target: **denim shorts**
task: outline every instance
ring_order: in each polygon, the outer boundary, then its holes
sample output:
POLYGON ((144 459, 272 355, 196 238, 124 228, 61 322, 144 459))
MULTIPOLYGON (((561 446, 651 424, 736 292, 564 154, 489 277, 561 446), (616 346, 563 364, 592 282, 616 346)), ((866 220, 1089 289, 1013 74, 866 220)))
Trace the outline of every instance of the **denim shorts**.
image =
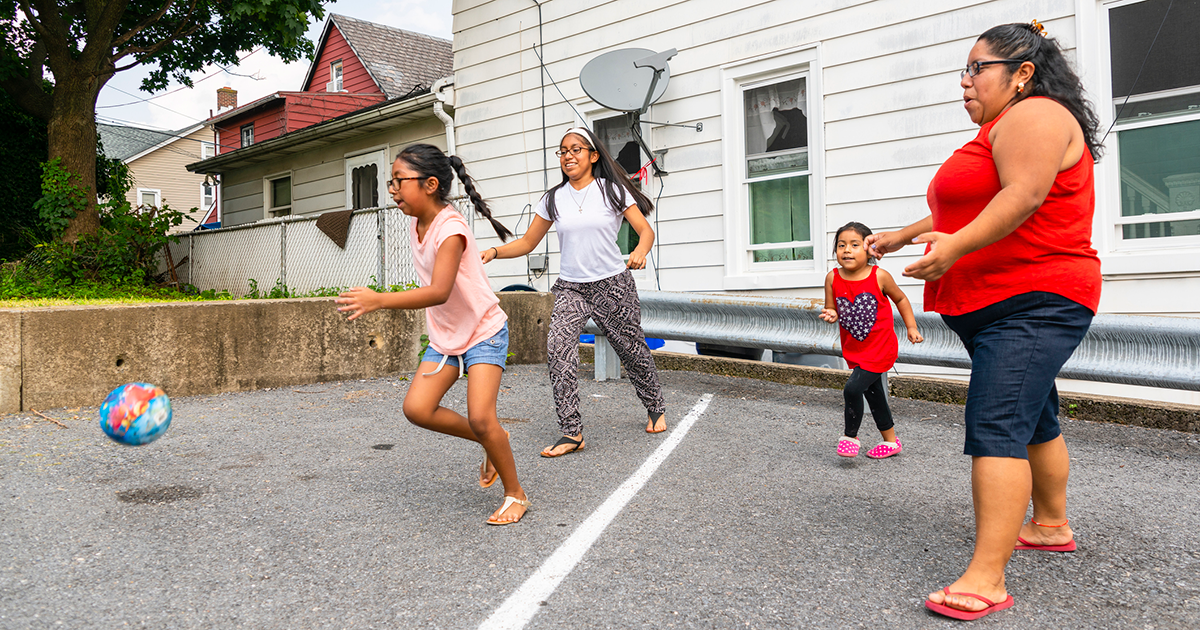
POLYGON ((462 356, 466 367, 460 368, 460 357, 451 355, 445 357, 430 345, 426 349, 422 359, 423 363, 431 362, 441 364, 445 358, 444 363, 460 370, 468 370, 473 364, 482 363, 496 365, 505 368, 509 344, 509 329, 506 321, 502 328, 496 334, 468 349, 462 356))
POLYGON ((973 362, 965 412, 966 438, 964 453, 971 456, 1028 458, 1026 445, 1049 442, 1061 434, 1058 418, 1059 403, 1055 382, 1056 376, 1085 335, 1093 316, 1090 309, 1062 296, 1046 292, 1031 292, 1015 296, 977 311, 957 316, 942 316, 946 324, 959 336, 973 362))

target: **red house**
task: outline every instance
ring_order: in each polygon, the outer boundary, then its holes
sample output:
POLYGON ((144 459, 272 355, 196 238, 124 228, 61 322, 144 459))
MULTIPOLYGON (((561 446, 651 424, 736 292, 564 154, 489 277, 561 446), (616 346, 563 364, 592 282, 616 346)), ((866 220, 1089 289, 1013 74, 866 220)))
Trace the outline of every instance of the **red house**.
POLYGON ((219 217, 212 217, 219 225, 230 226, 291 214, 311 214, 333 210, 377 207, 389 202, 385 185, 394 150, 415 142, 429 142, 446 148, 451 125, 445 122, 453 107, 452 41, 331 13, 317 45, 317 52, 299 91, 280 91, 237 108, 236 93, 226 88, 218 91, 218 106, 231 107, 205 121, 213 128, 216 156, 188 165, 189 171, 215 176, 220 180, 219 217))
POLYGON ((451 42, 437 38, 331 13, 319 42, 316 59, 310 67, 301 91, 281 91, 215 116, 207 121, 214 129, 218 155, 273 138, 392 99, 400 98, 422 88, 428 89, 435 80, 452 74, 451 42))

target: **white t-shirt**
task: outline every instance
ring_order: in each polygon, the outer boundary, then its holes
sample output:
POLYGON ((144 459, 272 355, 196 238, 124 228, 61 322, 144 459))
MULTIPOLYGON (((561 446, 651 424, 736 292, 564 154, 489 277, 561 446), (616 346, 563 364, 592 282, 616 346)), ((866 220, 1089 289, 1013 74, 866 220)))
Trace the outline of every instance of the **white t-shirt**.
MULTIPOLYGON (((560 278, 572 282, 585 283, 612 277, 626 270, 626 264, 616 242, 624 211, 635 202, 626 189, 617 187, 623 201, 619 209, 609 207, 601 179, 597 178, 582 190, 576 191, 569 182, 557 190, 555 198, 557 220, 554 221, 560 245, 560 278)), ((535 211, 542 219, 551 220, 546 205, 547 198, 543 195, 535 211)))

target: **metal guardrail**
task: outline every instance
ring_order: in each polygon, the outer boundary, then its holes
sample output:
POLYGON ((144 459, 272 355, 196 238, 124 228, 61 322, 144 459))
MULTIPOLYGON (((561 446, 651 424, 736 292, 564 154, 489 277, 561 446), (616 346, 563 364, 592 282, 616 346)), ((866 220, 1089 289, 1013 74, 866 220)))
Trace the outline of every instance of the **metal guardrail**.
MULTIPOLYGON (((832 356, 841 356, 838 328, 817 318, 824 300, 645 291, 641 291, 642 324, 646 337, 832 356)), ((1062 378, 1200 391, 1200 319, 1192 318, 1100 314, 1096 316, 1084 340, 1060 372, 1062 378)), ((959 339, 935 313, 915 313, 924 343, 909 344, 903 322, 896 316, 900 363, 970 369, 971 362, 959 339)), ((589 320, 585 330, 596 335, 596 380, 619 377, 620 361, 594 322, 589 320)))

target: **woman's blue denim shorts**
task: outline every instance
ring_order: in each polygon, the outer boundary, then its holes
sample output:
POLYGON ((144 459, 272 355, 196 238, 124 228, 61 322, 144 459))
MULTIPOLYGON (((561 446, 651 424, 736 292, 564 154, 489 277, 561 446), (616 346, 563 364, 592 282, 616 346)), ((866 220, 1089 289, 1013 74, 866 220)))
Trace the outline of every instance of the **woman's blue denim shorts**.
MULTIPOLYGON (((472 365, 482 363, 496 365, 505 368, 509 344, 509 329, 506 321, 502 328, 493 336, 471 347, 462 355, 465 365, 464 370, 469 370, 472 365)), ((427 346, 421 362, 443 363, 443 355, 431 346, 427 346)), ((456 356, 446 356, 445 363, 458 369, 460 357, 456 356)))
POLYGON ((1082 340, 1094 316, 1090 309, 1060 295, 1046 292, 1030 292, 1013 297, 971 313, 955 316, 942 315, 946 324, 959 336, 972 360, 971 375, 965 412, 966 438, 964 453, 971 456, 1028 458, 1026 445, 1049 442, 1061 434, 1058 418, 1059 401, 1055 384, 1056 376, 1082 340))

